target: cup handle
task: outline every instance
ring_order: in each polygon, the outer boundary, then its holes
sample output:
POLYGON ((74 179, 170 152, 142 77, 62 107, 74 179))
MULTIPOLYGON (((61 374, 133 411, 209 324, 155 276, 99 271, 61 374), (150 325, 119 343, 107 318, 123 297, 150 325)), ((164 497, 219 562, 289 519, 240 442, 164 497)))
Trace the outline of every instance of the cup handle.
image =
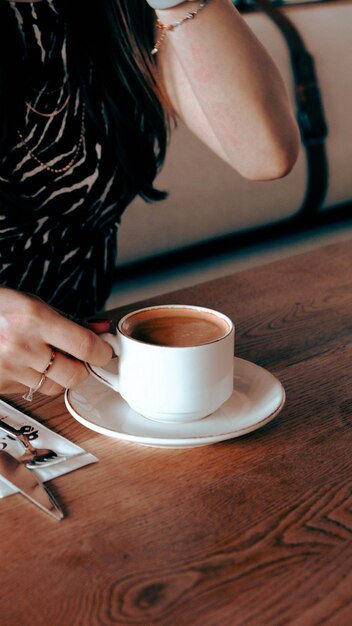
MULTIPOLYGON (((86 367, 90 374, 92 374, 96 379, 117 391, 119 391, 120 383, 120 378, 119 374, 115 374, 104 369, 100 367, 95 366, 89 363, 85 363, 86 367)), ((116 356, 120 356, 120 350, 119 339, 118 335, 113 335, 109 333, 103 333, 98 336, 111 345, 113 349, 116 356)))

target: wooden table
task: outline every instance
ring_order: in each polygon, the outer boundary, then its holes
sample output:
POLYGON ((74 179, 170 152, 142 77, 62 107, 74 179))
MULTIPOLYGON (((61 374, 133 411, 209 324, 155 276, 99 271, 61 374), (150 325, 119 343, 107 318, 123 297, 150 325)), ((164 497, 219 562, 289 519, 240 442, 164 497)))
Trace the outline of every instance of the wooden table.
POLYGON ((99 457, 101 461, 56 479, 50 484, 68 515, 62 522, 55 522, 16 494, 1 501, 1 624, 8 626, 108 626, 115 624, 146 626, 279 626, 352 625, 352 499, 351 495, 352 409, 352 244, 351 240, 154 299, 153 303, 191 303, 219 309, 234 319, 237 329, 237 355, 266 367, 282 381, 288 397, 282 413, 267 426, 246 436, 214 445, 188 450, 162 450, 114 440, 84 428, 67 413, 62 396, 50 400, 38 394, 30 406, 17 396, 6 397, 15 405, 30 408, 31 415, 99 457))

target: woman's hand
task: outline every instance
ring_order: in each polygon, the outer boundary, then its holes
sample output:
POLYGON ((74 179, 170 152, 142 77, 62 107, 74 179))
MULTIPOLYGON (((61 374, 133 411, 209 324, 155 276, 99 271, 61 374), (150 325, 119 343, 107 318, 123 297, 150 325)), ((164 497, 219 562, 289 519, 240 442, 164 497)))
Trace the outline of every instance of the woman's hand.
POLYGON ((83 360, 100 367, 108 363, 112 355, 112 348, 92 331, 66 318, 35 296, 18 292, 7 288, 0 288, 0 393, 26 392, 31 388, 35 390, 54 353, 54 359, 47 372, 39 392, 48 395, 55 395, 82 382, 88 375, 83 360))

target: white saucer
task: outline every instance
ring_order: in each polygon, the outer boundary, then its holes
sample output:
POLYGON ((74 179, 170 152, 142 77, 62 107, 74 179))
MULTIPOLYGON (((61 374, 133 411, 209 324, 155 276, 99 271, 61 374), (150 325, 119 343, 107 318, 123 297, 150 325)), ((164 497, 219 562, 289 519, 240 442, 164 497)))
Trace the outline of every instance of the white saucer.
POLYGON ((120 395, 91 376, 77 387, 65 392, 65 402, 68 410, 76 420, 93 431, 121 440, 162 448, 189 448, 211 444, 243 435, 260 428, 277 416, 285 404, 285 392, 281 383, 270 372, 255 364, 240 358, 234 358, 234 391, 230 399, 223 404, 215 413, 198 421, 182 424, 156 422, 146 418, 137 413, 122 399, 120 395))

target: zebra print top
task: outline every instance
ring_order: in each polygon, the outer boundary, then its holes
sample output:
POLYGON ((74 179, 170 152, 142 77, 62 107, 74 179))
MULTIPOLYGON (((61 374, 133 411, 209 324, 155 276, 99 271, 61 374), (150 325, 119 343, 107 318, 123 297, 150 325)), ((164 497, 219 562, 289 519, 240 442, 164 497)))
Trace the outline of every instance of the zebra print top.
POLYGON ((21 36, 16 38, 22 47, 21 53, 30 84, 26 100, 36 111, 50 113, 63 109, 54 116, 39 115, 23 103, 23 116, 12 131, 10 149, 0 156, 0 184, 15 197, 16 211, 0 207, 0 284, 37 295, 54 306, 72 315, 86 316, 102 309, 111 289, 117 251, 117 230, 122 212, 132 199, 123 192, 120 178, 107 147, 98 142, 93 127, 84 116, 84 107, 79 90, 69 96, 68 67, 65 24, 60 12, 60 0, 43 0, 32 3, 8 2, 9 28, 17 28, 21 36), (37 159, 55 170, 61 170, 73 160, 74 164, 65 171, 50 171, 42 166, 37 159), (82 126, 82 142, 77 153, 82 126))

